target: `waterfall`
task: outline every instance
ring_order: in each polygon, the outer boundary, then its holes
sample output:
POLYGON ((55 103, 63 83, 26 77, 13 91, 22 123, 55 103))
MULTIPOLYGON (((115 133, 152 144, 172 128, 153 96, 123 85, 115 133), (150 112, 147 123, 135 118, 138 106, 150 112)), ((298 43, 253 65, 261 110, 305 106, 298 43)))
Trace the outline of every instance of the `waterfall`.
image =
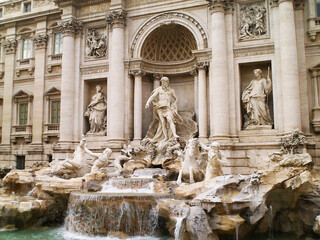
POLYGON ((237 225, 235 226, 236 240, 239 240, 239 225, 237 225))
POLYGON ((273 214, 272 205, 270 205, 269 208, 269 235, 268 240, 272 240, 274 239, 273 234, 273 214))
POLYGON ((186 218, 188 213, 188 209, 184 207, 184 203, 176 205, 171 205, 170 208, 172 209, 173 215, 176 221, 176 224, 174 234, 175 240, 180 240, 181 236, 182 223, 185 218, 186 218))
POLYGON ((68 215, 66 221, 67 230, 90 235, 108 235, 108 233, 117 232, 122 232, 131 236, 152 236, 158 234, 159 227, 157 202, 156 201, 157 197, 153 196, 135 195, 127 195, 115 194, 111 195, 99 193, 93 193, 89 194, 83 193, 72 193, 70 196, 68 208, 68 215))
POLYGON ((153 193, 155 192, 154 187, 154 180, 152 179, 110 179, 110 180, 105 182, 105 183, 102 187, 101 193, 153 193))

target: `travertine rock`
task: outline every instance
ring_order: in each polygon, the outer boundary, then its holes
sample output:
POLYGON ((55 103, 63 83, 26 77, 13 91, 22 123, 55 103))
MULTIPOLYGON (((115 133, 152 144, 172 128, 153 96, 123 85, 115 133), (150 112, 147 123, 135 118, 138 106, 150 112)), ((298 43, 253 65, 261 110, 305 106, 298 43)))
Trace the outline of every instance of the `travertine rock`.
POLYGON ((210 224, 214 230, 216 230, 224 234, 234 234, 236 226, 240 226, 246 221, 238 215, 214 215, 211 219, 210 224))
POLYGON ((318 234, 320 235, 320 215, 318 215, 315 220, 314 226, 313 227, 313 231, 318 234))

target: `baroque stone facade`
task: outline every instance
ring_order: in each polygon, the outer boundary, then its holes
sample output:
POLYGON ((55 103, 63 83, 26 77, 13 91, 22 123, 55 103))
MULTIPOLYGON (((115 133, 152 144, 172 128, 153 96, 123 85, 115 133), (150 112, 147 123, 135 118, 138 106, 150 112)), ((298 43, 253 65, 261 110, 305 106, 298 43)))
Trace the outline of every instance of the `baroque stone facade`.
POLYGON ((82 136, 86 134, 89 151, 103 152, 107 147, 113 150, 112 161, 126 142, 136 146, 146 137, 150 126, 154 119, 153 109, 144 107, 153 90, 159 88, 161 77, 170 77, 170 86, 179 100, 177 104, 178 114, 196 122, 198 127, 197 137, 204 147, 216 141, 220 143, 219 149, 225 154, 230 164, 223 167, 225 172, 250 174, 254 169, 268 165, 268 155, 279 147, 281 137, 298 128, 306 137, 306 148, 318 165, 320 153, 320 106, 319 96, 320 16, 315 15, 316 1, 308 0, 303 6, 296 1, 261 1, 237 0, 180 1, 152 0, 148 1, 78 0, 32 1, 31 9, 24 7, 29 1, 7 1, 0 2, 2 13, 0 20, 0 123, 1 129, 0 166, 16 166, 22 162, 27 167, 38 161, 62 160, 74 151, 82 136), (247 128, 248 117, 261 116, 260 109, 267 109, 266 118, 262 121, 252 120, 247 128), (259 85, 254 69, 260 69, 260 79, 269 83, 259 85), (95 107, 97 99, 101 102, 98 111, 95 107), (256 90, 263 85, 265 89, 256 90), (100 86, 98 93, 95 86, 100 86), (161 3, 161 14, 158 7, 161 3))

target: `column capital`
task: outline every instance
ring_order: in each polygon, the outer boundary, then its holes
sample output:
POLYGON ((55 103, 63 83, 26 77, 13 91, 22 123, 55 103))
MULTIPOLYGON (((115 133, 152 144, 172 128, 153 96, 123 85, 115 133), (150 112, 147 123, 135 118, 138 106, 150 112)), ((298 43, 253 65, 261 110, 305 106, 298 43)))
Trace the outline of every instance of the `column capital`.
POLYGON ((15 39, 11 39, 9 40, 10 39, 3 41, 2 44, 5 50, 5 52, 7 55, 10 54, 14 54, 16 51, 17 44, 17 40, 15 39))
POLYGON ((157 80, 160 80, 163 76, 163 74, 161 73, 153 73, 153 78, 157 80))
POLYGON ((210 64, 209 61, 200 61, 196 62, 196 68, 199 69, 207 69, 208 68, 210 64))
POLYGON ((130 75, 137 76, 145 76, 146 74, 146 72, 140 69, 133 69, 135 70, 130 70, 129 73, 130 75))
POLYGON ((35 44, 37 50, 38 49, 45 49, 47 46, 48 36, 45 34, 38 34, 34 36, 33 40, 35 44))
POLYGON ((195 67, 194 69, 190 70, 190 75, 193 76, 197 76, 198 74, 197 68, 195 67))
POLYGON ((232 0, 205 0, 208 1, 208 7, 211 12, 211 13, 220 12, 224 12, 224 13, 229 9, 232 2, 232 0))
POLYGON ((110 28, 111 30, 114 27, 124 27, 126 23, 127 15, 126 11, 122 10, 117 10, 119 11, 113 11, 106 15, 106 21, 110 28))
POLYGON ((271 0, 271 4, 274 8, 275 7, 284 2, 292 2, 294 7, 296 10, 303 9, 305 2, 304 4, 304 0, 271 0))
POLYGON ((59 21, 58 25, 60 28, 60 30, 63 34, 63 36, 73 36, 77 34, 82 31, 83 26, 83 22, 81 21, 79 21, 72 19, 69 20, 60 22, 59 21))

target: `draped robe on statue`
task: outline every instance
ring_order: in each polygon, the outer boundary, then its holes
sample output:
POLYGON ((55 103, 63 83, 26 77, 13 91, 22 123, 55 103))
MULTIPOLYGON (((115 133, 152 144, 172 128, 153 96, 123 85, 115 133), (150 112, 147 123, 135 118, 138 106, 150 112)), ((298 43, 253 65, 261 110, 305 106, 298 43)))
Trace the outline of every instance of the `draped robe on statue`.
POLYGON ((174 135, 166 118, 171 118, 175 124, 182 124, 184 119, 180 116, 177 111, 177 98, 173 89, 169 87, 168 90, 165 90, 161 87, 157 87, 151 94, 151 96, 155 94, 155 97, 152 102, 153 103, 154 119, 150 126, 146 137, 150 138, 155 142, 159 142, 163 140, 171 139, 174 135), (163 126, 160 119, 162 116, 165 122, 165 126, 163 126), (164 134, 163 131, 167 131, 167 139, 164 134))

